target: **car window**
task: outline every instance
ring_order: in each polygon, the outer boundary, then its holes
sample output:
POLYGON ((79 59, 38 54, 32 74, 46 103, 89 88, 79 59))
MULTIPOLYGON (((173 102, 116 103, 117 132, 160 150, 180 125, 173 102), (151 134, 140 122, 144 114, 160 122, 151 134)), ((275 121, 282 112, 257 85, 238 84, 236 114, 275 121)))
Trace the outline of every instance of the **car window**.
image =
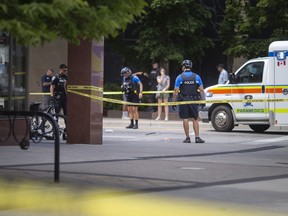
POLYGON ((263 74, 264 62, 256 62, 248 64, 239 71, 236 76, 237 76, 237 83, 257 83, 262 82, 263 74))

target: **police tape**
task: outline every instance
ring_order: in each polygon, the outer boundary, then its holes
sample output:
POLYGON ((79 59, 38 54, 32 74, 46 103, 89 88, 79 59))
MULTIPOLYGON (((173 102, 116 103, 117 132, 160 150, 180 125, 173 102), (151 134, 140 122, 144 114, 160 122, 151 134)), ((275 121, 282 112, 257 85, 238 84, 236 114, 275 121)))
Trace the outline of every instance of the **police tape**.
MULTIPOLYGON (((103 88, 94 86, 82 85, 68 85, 67 88, 69 90, 86 90, 102 92, 104 96, 105 95, 119 95, 124 93, 121 91, 113 91, 105 92, 104 93, 103 88)), ((168 90, 170 91, 143 91, 142 94, 147 94, 164 93, 173 93, 173 90, 168 90)))
MULTIPOLYGON (((103 93, 103 88, 95 86, 81 85, 68 85, 67 87, 68 91, 69 89, 74 90, 85 90, 101 92, 103 93)), ((50 95, 50 92, 32 92, 28 94, 32 96, 45 95, 50 95)), ((121 92, 117 92, 116 94, 121 94, 121 92)))
POLYGON ((211 100, 183 101, 168 102, 158 103, 134 103, 128 102, 121 100, 109 98, 107 98, 95 95, 80 92, 69 89, 68 92, 82 96, 101 101, 119 104, 135 106, 171 106, 189 104, 203 104, 222 103, 243 103, 262 102, 288 102, 288 99, 242 99, 236 100, 238 99, 230 100, 211 100))
POLYGON ((90 98, 96 100, 100 100, 100 101, 113 103, 125 105, 138 106, 170 106, 186 104, 198 104, 205 103, 205 101, 184 101, 172 102, 154 103, 134 103, 121 100, 117 99, 107 98, 89 94, 76 91, 69 89, 71 90, 67 90, 68 92, 82 96, 90 98))
POLYGON ((101 87, 94 86, 84 85, 68 85, 67 87, 68 91, 69 89, 72 90, 89 90, 103 92, 103 88, 101 87))
MULTIPOLYGON (((107 92, 103 92, 103 88, 95 86, 83 85, 69 85, 68 84, 67 89, 68 92, 92 99, 104 102, 135 106, 172 106, 188 104, 208 104, 217 103, 215 104, 224 103, 251 103, 253 102, 257 103, 262 102, 288 102, 288 98, 268 99, 232 99, 226 100, 222 99, 216 100, 208 100, 186 101, 176 101, 172 102, 152 103, 133 103, 117 99, 110 98, 104 97, 102 95, 123 95, 123 92, 119 91, 107 92), (80 92, 78 92, 82 90, 87 91, 97 91, 95 92, 101 95, 101 96, 95 95, 96 94, 91 94, 80 92)), ((168 93, 173 93, 172 89, 169 91, 143 91, 143 94, 168 93)), ((30 93, 30 95, 48 95, 51 93, 30 93)))
POLYGON ((24 96, 16 96, 12 97, 1 97, 2 99, 7 100, 13 100, 11 101, 16 100, 24 100, 27 98, 24 96))
POLYGON ((33 93, 29 93, 29 95, 33 96, 42 95, 50 95, 50 92, 31 92, 33 93))
MULTIPOLYGON (((107 189, 90 188, 89 190, 76 190, 70 187, 55 187, 50 185, 47 190, 47 185, 36 183, 38 182, 25 183, 18 181, 14 183, 9 182, 0 181, 0 215, 49 215, 90 216, 94 215, 105 216, 148 216, 176 216, 174 215, 189 216, 193 215, 202 216, 241 216, 245 215, 262 216, 270 216, 272 212, 260 210, 243 205, 230 205, 225 203, 206 201, 201 201, 194 199, 186 200, 163 197, 144 195, 138 192, 123 192, 107 189)), ((286 214, 277 213, 273 212, 273 216, 283 216, 286 214)))
MULTIPOLYGON (((100 92, 104 95, 121 95, 124 93, 121 91, 112 91, 106 92, 100 91, 97 89, 98 90, 94 90, 100 92)), ((172 90, 168 90, 170 91, 143 91, 142 94, 148 94, 165 93, 171 93, 175 92, 172 90)), ((32 96, 43 95, 50 95, 49 91, 48 93, 35 92, 32 92, 28 94, 32 96)), ((93 89, 85 88, 68 88, 68 90, 74 90, 72 89, 79 90, 86 90, 93 91, 93 89)))

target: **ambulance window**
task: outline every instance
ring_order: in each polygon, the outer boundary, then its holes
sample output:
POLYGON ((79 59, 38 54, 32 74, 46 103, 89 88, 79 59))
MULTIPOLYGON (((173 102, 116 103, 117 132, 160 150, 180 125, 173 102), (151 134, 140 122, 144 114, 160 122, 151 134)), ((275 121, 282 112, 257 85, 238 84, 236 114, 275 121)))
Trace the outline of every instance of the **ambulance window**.
POLYGON ((260 83, 262 82, 263 72, 264 62, 256 62, 248 64, 237 73, 237 79, 238 83, 260 83))

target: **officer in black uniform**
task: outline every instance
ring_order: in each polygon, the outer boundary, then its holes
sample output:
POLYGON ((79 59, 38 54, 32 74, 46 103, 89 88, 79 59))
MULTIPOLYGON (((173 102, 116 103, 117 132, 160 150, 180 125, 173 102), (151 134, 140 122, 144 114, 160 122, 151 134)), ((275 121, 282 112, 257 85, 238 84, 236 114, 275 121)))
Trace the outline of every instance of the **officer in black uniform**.
MULTIPOLYGON (((142 72, 135 72, 134 75, 142 75, 148 79, 148 91, 157 91, 157 87, 158 83, 157 80, 157 76, 161 74, 160 73, 159 65, 157 62, 153 62, 152 65, 152 71, 151 69, 150 73, 142 72)), ((151 93, 147 95, 147 99, 148 103, 156 103, 156 95, 155 93, 151 93)), ((158 110, 156 106, 152 106, 148 108, 148 111, 155 112, 158 110)))
POLYGON ((42 109, 44 109, 49 106, 50 102, 51 102, 51 98, 49 94, 50 92, 50 87, 51 85, 54 72, 53 69, 48 69, 45 75, 43 75, 41 79, 42 87, 43 96, 42 105, 42 109))
POLYGON ((63 111, 63 113, 66 117, 67 115, 67 88, 66 90, 67 84, 67 67, 65 64, 61 64, 59 67, 59 75, 53 77, 52 79, 52 83, 50 89, 50 94, 52 97, 54 101, 55 105, 55 111, 58 115, 60 112, 62 107, 63 111))
MULTIPOLYGON (((140 80, 136 75, 132 75, 132 74, 131 70, 127 67, 123 67, 121 71, 121 76, 123 76, 123 82, 121 88, 125 95, 124 99, 128 102, 135 103, 140 103, 142 98, 143 85, 142 84, 140 80)), ((128 104, 127 106, 130 119, 130 124, 125 128, 130 129, 128 128, 138 129, 138 119, 139 121, 138 106, 136 105, 132 105, 128 104)))
MULTIPOLYGON (((183 73, 179 75, 176 79, 175 84, 173 96, 175 102, 177 97, 179 101, 190 101, 201 100, 199 99, 205 100, 203 85, 202 81, 199 75, 191 71, 192 67, 192 61, 188 60, 184 60, 182 63, 182 67, 183 73), (180 94, 179 92, 180 89, 180 94)), ((195 135, 195 143, 202 143, 206 142, 199 137, 199 125, 198 120, 199 104, 184 104, 179 106, 179 117, 183 119, 183 125, 186 138, 183 142, 186 143, 191 143, 189 132, 189 118, 192 118, 193 127, 195 135)))
MULTIPOLYGON (((152 91, 157 91, 157 87, 158 83, 157 80, 157 76, 160 74, 159 69, 159 64, 156 62, 155 61, 152 65, 152 71, 151 69, 149 76, 148 74, 149 79, 149 83, 148 84, 150 88, 149 90, 152 91)), ((155 103, 156 101, 155 93, 153 94, 148 95, 150 96, 148 100, 151 103, 155 103)), ((152 108, 153 113, 154 112, 158 111, 157 110, 157 109, 154 105, 152 108)))

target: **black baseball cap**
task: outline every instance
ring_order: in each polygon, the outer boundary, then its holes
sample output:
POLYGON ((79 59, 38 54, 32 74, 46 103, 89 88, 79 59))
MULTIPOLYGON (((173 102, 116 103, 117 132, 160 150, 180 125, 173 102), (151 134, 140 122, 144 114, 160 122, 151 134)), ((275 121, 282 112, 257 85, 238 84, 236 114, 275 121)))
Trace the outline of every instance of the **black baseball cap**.
POLYGON ((65 64, 60 64, 59 68, 62 69, 66 69, 67 67, 67 65, 65 64))

